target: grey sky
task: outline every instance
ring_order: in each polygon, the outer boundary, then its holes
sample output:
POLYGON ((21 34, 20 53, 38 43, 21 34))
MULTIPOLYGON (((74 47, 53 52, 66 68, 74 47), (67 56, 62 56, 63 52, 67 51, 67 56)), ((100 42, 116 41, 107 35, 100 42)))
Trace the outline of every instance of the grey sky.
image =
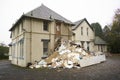
POLYGON ((30 11, 35 8, 40 6, 43 2, 43 4, 59 14, 68 19, 74 22, 83 18, 88 18, 86 19, 90 22, 88 23, 99 22, 103 28, 106 24, 110 24, 112 21, 114 13, 117 8, 120 8, 120 0, 0 0, 0 20, 1 22, 0 27, 1 25, 0 34, 0 42, 4 42, 5 44, 9 44, 11 42, 10 37, 10 32, 8 31, 12 26, 12 24, 16 22, 16 21, 22 14, 30 11))

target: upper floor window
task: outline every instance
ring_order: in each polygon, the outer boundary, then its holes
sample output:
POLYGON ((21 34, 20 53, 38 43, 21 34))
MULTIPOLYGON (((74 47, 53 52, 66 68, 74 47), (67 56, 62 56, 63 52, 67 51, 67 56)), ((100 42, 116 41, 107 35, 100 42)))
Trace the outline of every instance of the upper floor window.
POLYGON ((83 27, 81 27, 81 35, 83 35, 83 27))
POLYGON ((48 21, 43 21, 43 29, 44 31, 48 31, 48 21))
POLYGON ((89 33, 88 32, 88 28, 86 29, 87 33, 87 37, 89 33))
POLYGON ((20 25, 16 27, 17 29, 17 36, 19 33, 19 29, 20 25))
POLYGON ((15 37, 15 28, 12 32, 12 38, 15 37))

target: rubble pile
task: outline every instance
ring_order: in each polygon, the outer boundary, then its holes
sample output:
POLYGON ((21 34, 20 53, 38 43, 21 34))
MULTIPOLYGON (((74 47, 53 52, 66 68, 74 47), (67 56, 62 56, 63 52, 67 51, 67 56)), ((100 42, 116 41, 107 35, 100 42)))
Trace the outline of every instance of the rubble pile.
POLYGON ((61 44, 57 51, 56 51, 50 56, 49 57, 38 62, 36 62, 30 66, 28 67, 33 68, 47 67, 54 68, 75 68, 73 67, 78 68, 91 65, 93 64, 100 63, 100 62, 105 60, 105 58, 101 60, 98 60, 97 62, 93 62, 95 61, 97 61, 94 59, 98 59, 100 57, 95 58, 92 56, 96 56, 103 55, 103 54, 99 52, 99 54, 91 53, 88 52, 83 49, 80 45, 71 43, 71 42, 66 44, 64 41, 62 44, 61 42, 61 44), (93 60, 94 60, 94 61, 91 61, 93 60), (87 61, 87 65, 86 63, 87 61))

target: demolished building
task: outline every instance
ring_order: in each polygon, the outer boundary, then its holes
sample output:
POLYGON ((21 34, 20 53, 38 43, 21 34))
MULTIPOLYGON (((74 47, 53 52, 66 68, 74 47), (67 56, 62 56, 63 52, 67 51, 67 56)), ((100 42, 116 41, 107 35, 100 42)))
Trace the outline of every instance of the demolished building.
MULTIPOLYGON (((83 55, 84 54, 88 55, 88 52, 85 52, 85 51, 89 51, 93 53, 95 52, 95 53, 97 52, 95 48, 95 42, 94 44, 95 38, 94 32, 91 28, 86 19, 84 19, 80 21, 78 21, 78 25, 75 23, 73 23, 69 20, 63 17, 49 8, 42 4, 41 6, 27 13, 22 15, 10 29, 9 31, 11 31, 11 43, 9 49, 9 58, 11 61, 11 63, 22 67, 26 67, 28 63, 35 63, 41 60, 46 58, 46 62, 47 61, 47 56, 48 58, 51 56, 56 55, 55 58, 58 57, 60 58, 60 56, 76 56, 75 59, 78 58, 79 57, 83 58, 83 56, 79 55, 82 53, 75 53, 75 52, 70 50, 70 49, 65 50, 67 49, 61 51, 59 48, 61 47, 59 46, 63 46, 61 42, 58 40, 63 40, 62 42, 66 41, 66 43, 73 41, 74 44, 79 44, 84 50, 85 48, 83 55), (82 25, 82 29, 81 27, 82 25), (91 37, 92 35, 92 39, 91 37), (69 53, 71 54, 68 54, 69 53), (78 54, 78 57, 77 56, 78 54)), ((60 63, 63 62, 67 63, 68 62, 63 59, 62 61, 60 60, 60 63)), ((66 46, 70 48, 74 48, 73 46, 71 47, 70 47, 70 43, 66 46)), ((54 62, 55 61, 56 63, 56 59, 51 60, 54 62)), ((72 62, 71 61, 67 61, 70 62, 72 65, 72 62)), ((105 49, 103 50, 106 50, 106 47, 104 47, 105 49)), ((44 63, 48 64, 48 62, 47 62, 44 63)), ((101 46, 100 42, 99 45, 100 46, 101 46)), ((76 47, 75 50, 78 49, 76 47)), ((100 40, 96 41, 98 42, 100 40)), ((106 44, 105 42, 104 45, 106 44)), ((97 46, 98 44, 96 44, 96 45, 97 46)), ((96 38, 98 39, 100 38, 96 38)), ((103 47, 99 47, 101 48, 103 47)))

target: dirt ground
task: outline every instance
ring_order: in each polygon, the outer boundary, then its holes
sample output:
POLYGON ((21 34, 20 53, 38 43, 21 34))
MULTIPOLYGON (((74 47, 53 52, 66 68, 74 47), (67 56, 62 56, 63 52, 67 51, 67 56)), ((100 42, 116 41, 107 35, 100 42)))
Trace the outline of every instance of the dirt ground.
POLYGON ((11 64, 10 61, 6 60, 1 60, 0 63, 0 80, 120 80, 120 53, 119 55, 117 54, 118 55, 114 55, 107 57, 107 60, 105 62, 98 64, 87 67, 82 68, 78 69, 75 68, 71 69, 50 69, 46 68, 34 69, 22 68, 11 64))

